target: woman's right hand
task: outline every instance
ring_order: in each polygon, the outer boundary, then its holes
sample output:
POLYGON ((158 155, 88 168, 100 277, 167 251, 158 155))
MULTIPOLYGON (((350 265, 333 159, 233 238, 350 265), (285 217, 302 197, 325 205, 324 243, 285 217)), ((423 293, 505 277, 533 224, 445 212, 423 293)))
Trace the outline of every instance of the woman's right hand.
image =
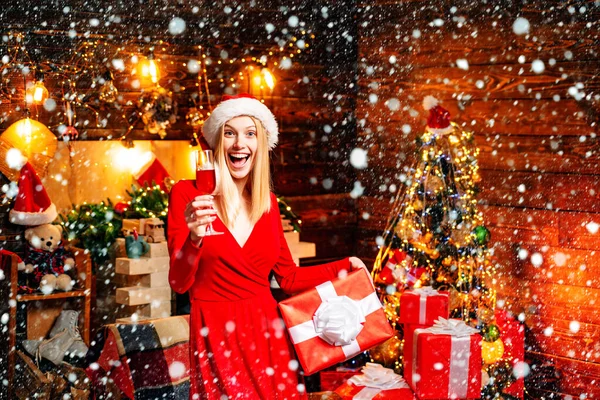
POLYGON ((216 212, 214 208, 213 196, 209 195, 202 195, 194 198, 191 202, 187 204, 184 214, 186 220, 187 226, 190 231, 190 236, 193 242, 196 243, 200 242, 205 235, 207 225, 216 219, 216 212))

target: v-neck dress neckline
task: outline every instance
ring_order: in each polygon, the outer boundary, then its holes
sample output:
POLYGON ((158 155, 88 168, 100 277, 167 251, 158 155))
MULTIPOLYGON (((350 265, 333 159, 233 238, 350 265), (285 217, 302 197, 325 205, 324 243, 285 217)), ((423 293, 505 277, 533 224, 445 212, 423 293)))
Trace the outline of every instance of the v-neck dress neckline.
POLYGON ((253 226, 251 230, 249 235, 243 245, 241 245, 233 234, 229 229, 224 223, 218 215, 217 218, 223 228, 222 228, 225 232, 226 235, 227 233, 234 242, 235 242, 240 250, 244 250, 252 238, 259 224, 265 217, 267 213, 264 213, 259 219, 253 226))

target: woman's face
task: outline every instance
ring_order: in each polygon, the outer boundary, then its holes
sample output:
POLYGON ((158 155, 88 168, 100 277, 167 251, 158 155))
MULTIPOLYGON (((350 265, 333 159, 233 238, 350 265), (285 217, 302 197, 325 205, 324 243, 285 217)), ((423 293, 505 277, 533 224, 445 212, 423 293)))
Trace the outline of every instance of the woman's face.
POLYGON ((223 148, 228 168, 233 179, 243 179, 247 177, 253 166, 258 144, 256 133, 256 127, 253 120, 247 116, 240 116, 230 120, 225 124, 224 129, 223 148))

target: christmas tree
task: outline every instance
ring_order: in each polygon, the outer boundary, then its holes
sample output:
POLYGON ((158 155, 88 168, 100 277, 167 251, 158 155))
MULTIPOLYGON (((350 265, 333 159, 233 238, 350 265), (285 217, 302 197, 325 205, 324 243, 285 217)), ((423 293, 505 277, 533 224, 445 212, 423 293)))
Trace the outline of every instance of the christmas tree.
POLYGON ((434 97, 429 96, 424 99, 424 108, 429 111, 426 131, 417 138, 416 161, 393 204, 383 236, 383 242, 375 262, 373 273, 375 283, 389 320, 398 332, 397 336, 370 352, 373 360, 398 370, 402 369, 402 346, 403 326, 398 322, 401 296, 406 289, 428 287, 449 292, 450 317, 461 319, 471 326, 481 329, 484 341, 482 354, 486 365, 484 371, 495 378, 493 388, 485 385, 484 397, 493 396, 505 386, 511 382, 512 366, 501 360, 503 351, 499 330, 494 321, 496 296, 493 284, 495 270, 489 259, 488 245, 490 234, 477 207, 477 184, 480 180, 477 160, 478 150, 474 143, 474 135, 451 121, 449 112, 438 104, 434 97))

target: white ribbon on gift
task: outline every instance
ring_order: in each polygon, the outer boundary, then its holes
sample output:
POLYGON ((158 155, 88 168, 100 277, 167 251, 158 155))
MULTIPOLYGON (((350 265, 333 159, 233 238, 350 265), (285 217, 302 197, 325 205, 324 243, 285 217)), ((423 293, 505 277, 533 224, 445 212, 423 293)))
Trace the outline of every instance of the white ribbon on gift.
POLYGON ((409 388, 402 376, 395 373, 392 369, 384 368, 382 365, 373 363, 368 363, 361 370, 362 374, 353 376, 347 382, 357 386, 363 386, 365 387, 352 398, 356 400, 371 400, 379 393, 384 390, 400 389, 409 388))
POLYGON ((467 399, 469 376, 470 342, 472 334, 479 332, 478 330, 467 325, 462 320, 438 318, 432 327, 425 329, 416 329, 414 333, 413 344, 413 369, 411 378, 413 388, 416 384, 417 348, 417 338, 420 333, 432 333, 438 335, 451 335, 451 349, 449 373, 449 381, 448 394, 449 398, 462 399, 467 399))
POLYGON ((426 311, 427 307, 426 305, 428 296, 435 296, 441 294, 436 290, 435 290, 430 286, 420 287, 422 288, 413 289, 411 292, 420 296, 419 313, 419 324, 424 325, 426 322, 426 311))
POLYGON ((362 351, 356 339, 363 327, 366 316, 383 307, 374 291, 361 300, 354 300, 344 296, 338 296, 332 283, 328 281, 316 287, 322 303, 314 314, 313 319, 289 328, 289 333, 293 343, 297 344, 318 336, 330 344, 340 346, 346 357, 354 356, 362 351))

